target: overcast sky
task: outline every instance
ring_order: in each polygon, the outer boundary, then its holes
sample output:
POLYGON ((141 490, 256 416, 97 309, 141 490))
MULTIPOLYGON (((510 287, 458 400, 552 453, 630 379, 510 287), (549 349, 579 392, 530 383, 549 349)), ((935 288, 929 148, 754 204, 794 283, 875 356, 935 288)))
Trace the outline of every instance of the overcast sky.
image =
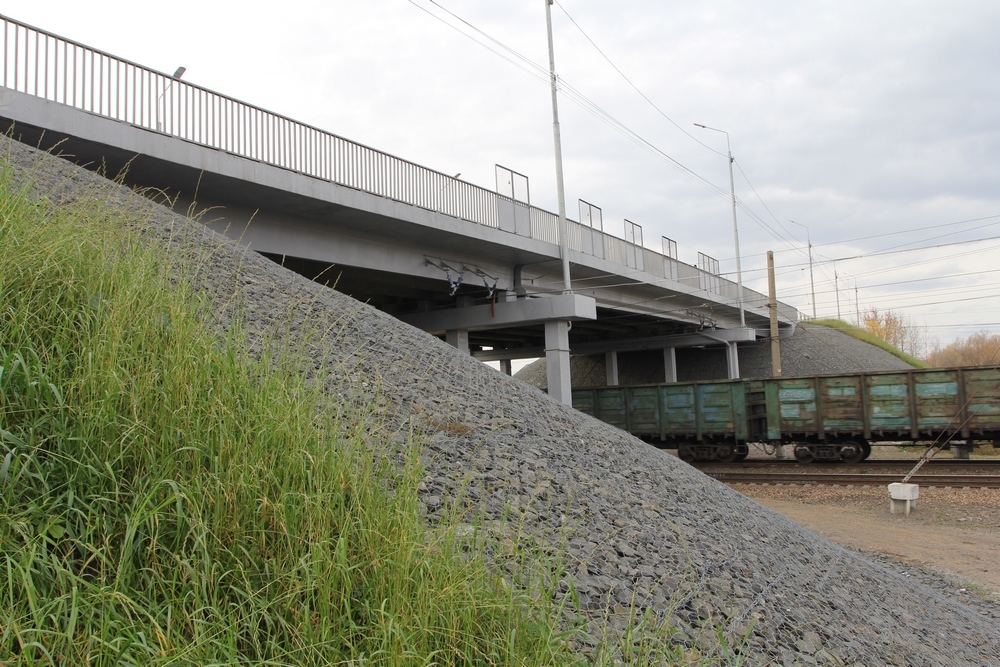
MULTIPOLYGON (((578 219, 578 198, 603 208, 604 230, 622 237, 624 218, 642 226, 645 246, 660 251, 662 235, 677 241, 679 259, 695 265, 700 251, 719 259, 724 276, 737 278, 727 159, 727 134, 695 127, 695 122, 727 131, 734 158, 743 283, 766 294, 766 251, 775 251, 779 299, 811 313, 854 321, 858 308, 892 309, 942 345, 980 330, 1000 332, 1000 43, 1000 3, 990 0, 880 2, 862 1, 722 0, 714 2, 559 0, 552 6, 556 68, 564 86, 559 98, 568 216, 578 219), (815 305, 811 294, 807 239, 812 241, 815 305)), ((529 176, 532 204, 557 210, 544 0, 346 0, 222 3, 175 0, 170 3, 47 1, 8 3, 5 15, 166 73, 185 65, 186 80, 491 189, 497 163, 529 176)))

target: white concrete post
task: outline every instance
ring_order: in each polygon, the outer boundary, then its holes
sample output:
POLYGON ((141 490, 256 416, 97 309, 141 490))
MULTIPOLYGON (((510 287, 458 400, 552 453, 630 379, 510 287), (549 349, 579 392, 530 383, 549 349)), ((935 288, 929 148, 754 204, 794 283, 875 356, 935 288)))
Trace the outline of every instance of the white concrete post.
POLYGON ((672 348, 664 348, 663 350, 665 377, 665 382, 677 382, 676 349, 671 347, 672 348))
POLYGON ((608 386, 617 386, 619 382, 618 356, 617 351, 610 351, 605 354, 606 374, 606 381, 608 386))
POLYGON ((736 341, 728 342, 727 349, 727 358, 729 379, 736 379, 740 377, 737 343, 736 341))
POLYGON ((572 391, 570 367, 569 338, 570 321, 566 320, 550 320, 545 323, 545 339, 548 394, 565 405, 572 405, 572 391))
POLYGON ((890 513, 903 513, 908 515, 915 506, 919 495, 919 486, 915 484, 903 483, 890 483, 888 487, 890 498, 890 513))

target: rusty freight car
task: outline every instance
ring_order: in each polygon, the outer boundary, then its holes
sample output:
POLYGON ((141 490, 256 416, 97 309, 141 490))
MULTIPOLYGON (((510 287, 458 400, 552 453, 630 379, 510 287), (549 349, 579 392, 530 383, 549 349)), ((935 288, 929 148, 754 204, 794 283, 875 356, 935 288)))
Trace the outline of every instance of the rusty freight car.
POLYGON ((734 461, 747 457, 749 443, 793 445, 797 461, 829 460, 857 462, 869 456, 872 443, 1000 441, 1000 366, 984 366, 757 379, 747 379, 574 389, 573 407, 625 430, 657 446, 675 448, 683 459, 734 461))

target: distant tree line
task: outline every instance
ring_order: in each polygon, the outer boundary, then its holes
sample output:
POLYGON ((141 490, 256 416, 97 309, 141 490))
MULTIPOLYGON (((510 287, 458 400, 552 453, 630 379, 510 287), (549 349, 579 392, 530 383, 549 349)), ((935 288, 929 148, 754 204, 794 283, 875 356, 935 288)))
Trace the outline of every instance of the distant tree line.
POLYGON ((944 347, 936 343, 932 347, 928 345, 925 331, 911 322, 908 318, 890 310, 881 310, 876 307, 870 307, 861 316, 861 324, 864 329, 900 350, 926 362, 930 367, 944 367, 1000 364, 1000 335, 990 333, 984 330, 973 334, 964 339, 957 340, 944 347))
POLYGON ((991 334, 984 330, 973 334, 964 339, 960 339, 943 348, 936 347, 927 355, 926 360, 930 366, 939 367, 976 365, 991 365, 1000 363, 1000 335, 991 334))

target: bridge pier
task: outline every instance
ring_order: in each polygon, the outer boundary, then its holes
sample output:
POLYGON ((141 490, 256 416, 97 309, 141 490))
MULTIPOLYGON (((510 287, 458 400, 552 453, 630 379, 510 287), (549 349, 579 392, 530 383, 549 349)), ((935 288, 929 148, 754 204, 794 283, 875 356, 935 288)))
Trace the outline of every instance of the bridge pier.
POLYGON ((466 329, 450 329, 445 332, 445 339, 448 344, 468 354, 470 352, 469 337, 469 331, 466 329))
POLYGON ((399 319, 435 335, 445 334, 446 341, 468 352, 468 335, 470 331, 490 330, 516 326, 544 325, 545 349, 549 395, 566 405, 572 404, 569 333, 573 320, 596 320, 596 301, 592 297, 575 294, 564 294, 544 297, 499 301, 494 304, 474 305, 445 310, 407 314, 399 319))
POLYGON ((571 322, 567 320, 545 321, 545 346, 548 394, 565 405, 572 405, 572 391, 570 365, 569 332, 571 327, 571 322))
POLYGON ((663 348, 665 382, 677 382, 676 348, 673 347, 663 348))
POLYGON ((618 357, 617 351, 613 350, 605 353, 606 375, 606 382, 608 386, 615 386, 619 384, 618 357))
POLYGON ((740 377, 737 344, 737 340, 733 340, 727 343, 727 353, 728 375, 729 379, 736 379, 740 377))

